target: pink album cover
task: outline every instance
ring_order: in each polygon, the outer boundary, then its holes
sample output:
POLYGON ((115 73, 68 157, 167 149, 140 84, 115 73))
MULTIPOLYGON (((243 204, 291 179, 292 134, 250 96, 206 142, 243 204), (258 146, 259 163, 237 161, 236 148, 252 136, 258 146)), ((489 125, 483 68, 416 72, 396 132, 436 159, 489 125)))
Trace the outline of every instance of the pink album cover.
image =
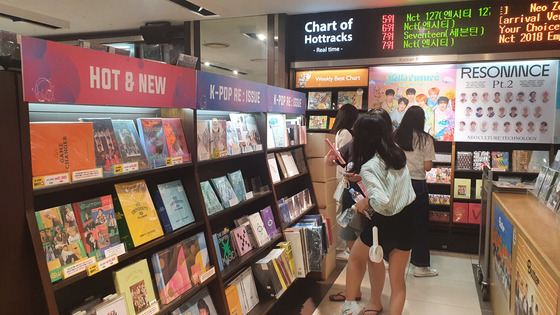
POLYGON ((235 229, 230 232, 230 238, 232 238, 235 245, 234 246, 238 253, 238 256, 242 256, 248 252, 252 250, 252 248, 246 228, 246 226, 242 225, 235 229))

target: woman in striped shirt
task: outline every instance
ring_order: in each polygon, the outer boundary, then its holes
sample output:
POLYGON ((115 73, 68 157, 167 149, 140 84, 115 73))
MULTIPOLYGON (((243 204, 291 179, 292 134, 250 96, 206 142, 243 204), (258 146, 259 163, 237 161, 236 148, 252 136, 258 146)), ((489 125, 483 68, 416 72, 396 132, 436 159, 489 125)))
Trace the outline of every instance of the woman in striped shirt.
POLYGON ((380 115, 368 115, 358 119, 353 128, 354 134, 354 140, 352 151, 354 166, 351 172, 360 174, 368 197, 355 204, 356 211, 363 212, 370 207, 374 210, 372 220, 368 222, 363 232, 353 246, 348 264, 346 280, 347 297, 342 311, 342 315, 358 315, 362 308, 355 300, 362 279, 365 273, 365 266, 359 262, 367 259, 371 288, 371 296, 363 315, 373 315, 382 312, 381 295, 385 279, 385 268, 383 263, 373 263, 368 258, 369 248, 373 243, 372 230, 373 226, 377 226, 379 233, 379 244, 383 248, 385 260, 389 260, 389 275, 391 286, 391 297, 390 304, 391 314, 401 314, 406 297, 405 271, 413 241, 413 209, 416 196, 412 186, 410 177, 406 164, 406 156, 403 150, 396 145, 392 138, 392 132, 380 115))

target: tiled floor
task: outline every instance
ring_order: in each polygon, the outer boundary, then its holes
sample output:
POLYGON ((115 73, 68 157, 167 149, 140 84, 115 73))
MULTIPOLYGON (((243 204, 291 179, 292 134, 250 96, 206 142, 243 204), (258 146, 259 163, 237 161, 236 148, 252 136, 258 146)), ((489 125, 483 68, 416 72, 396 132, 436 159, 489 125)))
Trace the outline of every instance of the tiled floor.
MULTIPOLYGON (((483 314, 476 288, 472 264, 476 264, 478 256, 446 252, 432 252, 431 261, 432 267, 438 269, 439 275, 435 277, 425 278, 418 278, 413 276, 413 266, 409 265, 406 276, 407 292, 407 298, 403 314, 412 314, 416 315, 431 314, 476 315, 483 314)), ((314 312, 313 315, 337 315, 341 313, 342 303, 329 302, 328 296, 345 290, 346 269, 344 269, 335 281, 329 291, 314 312)), ((384 308, 383 314, 389 314, 390 284, 387 276, 382 297, 384 308)), ((370 293, 370 284, 366 274, 361 286, 362 295, 366 298, 359 303, 364 306, 370 293)))

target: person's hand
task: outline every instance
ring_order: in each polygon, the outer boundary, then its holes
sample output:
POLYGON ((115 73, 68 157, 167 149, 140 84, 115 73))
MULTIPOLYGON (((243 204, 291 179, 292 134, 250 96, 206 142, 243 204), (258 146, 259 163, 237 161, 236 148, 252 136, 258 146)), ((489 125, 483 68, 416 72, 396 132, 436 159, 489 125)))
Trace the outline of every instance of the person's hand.
POLYGON ((363 213, 365 209, 367 209, 369 206, 369 199, 367 198, 365 198, 357 202, 354 206, 357 212, 363 213))
POLYGON ((357 182, 361 181, 361 176, 359 174, 351 173, 347 173, 344 175, 346 179, 352 182, 357 182))
POLYGON ((333 161, 337 159, 337 156, 334 150, 332 149, 331 148, 327 154, 327 159, 330 159, 328 160, 333 161))
POLYGON ((331 166, 337 165, 335 161, 337 157, 336 158, 336 154, 332 148, 325 156, 324 159, 324 163, 325 161, 326 165, 331 166))

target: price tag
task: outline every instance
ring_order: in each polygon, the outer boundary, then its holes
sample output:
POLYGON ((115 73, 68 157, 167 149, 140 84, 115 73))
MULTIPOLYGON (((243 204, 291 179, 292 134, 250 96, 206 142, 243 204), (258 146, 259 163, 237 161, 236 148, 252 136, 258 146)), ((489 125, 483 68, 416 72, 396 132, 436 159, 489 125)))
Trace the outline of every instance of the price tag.
POLYGON ((126 251, 124 243, 121 243, 106 250, 105 251, 105 256, 108 257, 115 255, 115 256, 119 256, 125 253, 126 253, 126 251))
POLYGON ((114 166, 114 174, 119 174, 123 173, 123 164, 119 164, 114 166))
POLYGON ((95 257, 91 257, 79 261, 76 263, 70 266, 63 268, 63 278, 65 279, 69 277, 79 273, 85 270, 91 265, 96 263, 96 261, 95 257))
POLYGON ((230 207, 233 206, 237 205, 239 202, 237 198, 233 199, 230 199, 229 201, 230 207))
POLYGON ((33 188, 37 188, 51 186, 60 184, 69 183, 70 181, 70 174, 68 173, 63 173, 59 174, 33 177, 33 188))
POLYGON ((159 305, 157 301, 158 300, 152 300, 154 301, 150 302, 150 307, 144 311, 138 314, 141 315, 152 315, 158 313, 160 309, 159 310, 159 305))
POLYGON ((129 172, 133 171, 137 171, 139 169, 138 162, 131 162, 133 163, 129 163, 119 164, 114 166, 114 174, 120 174, 129 172))
POLYGON ((171 165, 182 164, 183 162, 183 158, 182 156, 179 156, 170 158, 171 160, 171 165))
POLYGON ((94 264, 88 266, 87 271, 88 276, 91 276, 109 267, 118 263, 118 259, 117 256, 113 255, 94 264))
POLYGON ((213 275, 215 274, 215 267, 212 267, 212 268, 200 276, 200 280, 202 284, 203 283, 207 280, 213 275))
POLYGON ((89 179, 102 178, 103 176, 103 172, 102 168, 97 168, 93 169, 77 171, 72 172, 72 180, 75 181, 85 180, 89 179))
POLYGON ((250 191, 246 193, 246 198, 247 200, 253 198, 253 193, 254 192, 250 191))

